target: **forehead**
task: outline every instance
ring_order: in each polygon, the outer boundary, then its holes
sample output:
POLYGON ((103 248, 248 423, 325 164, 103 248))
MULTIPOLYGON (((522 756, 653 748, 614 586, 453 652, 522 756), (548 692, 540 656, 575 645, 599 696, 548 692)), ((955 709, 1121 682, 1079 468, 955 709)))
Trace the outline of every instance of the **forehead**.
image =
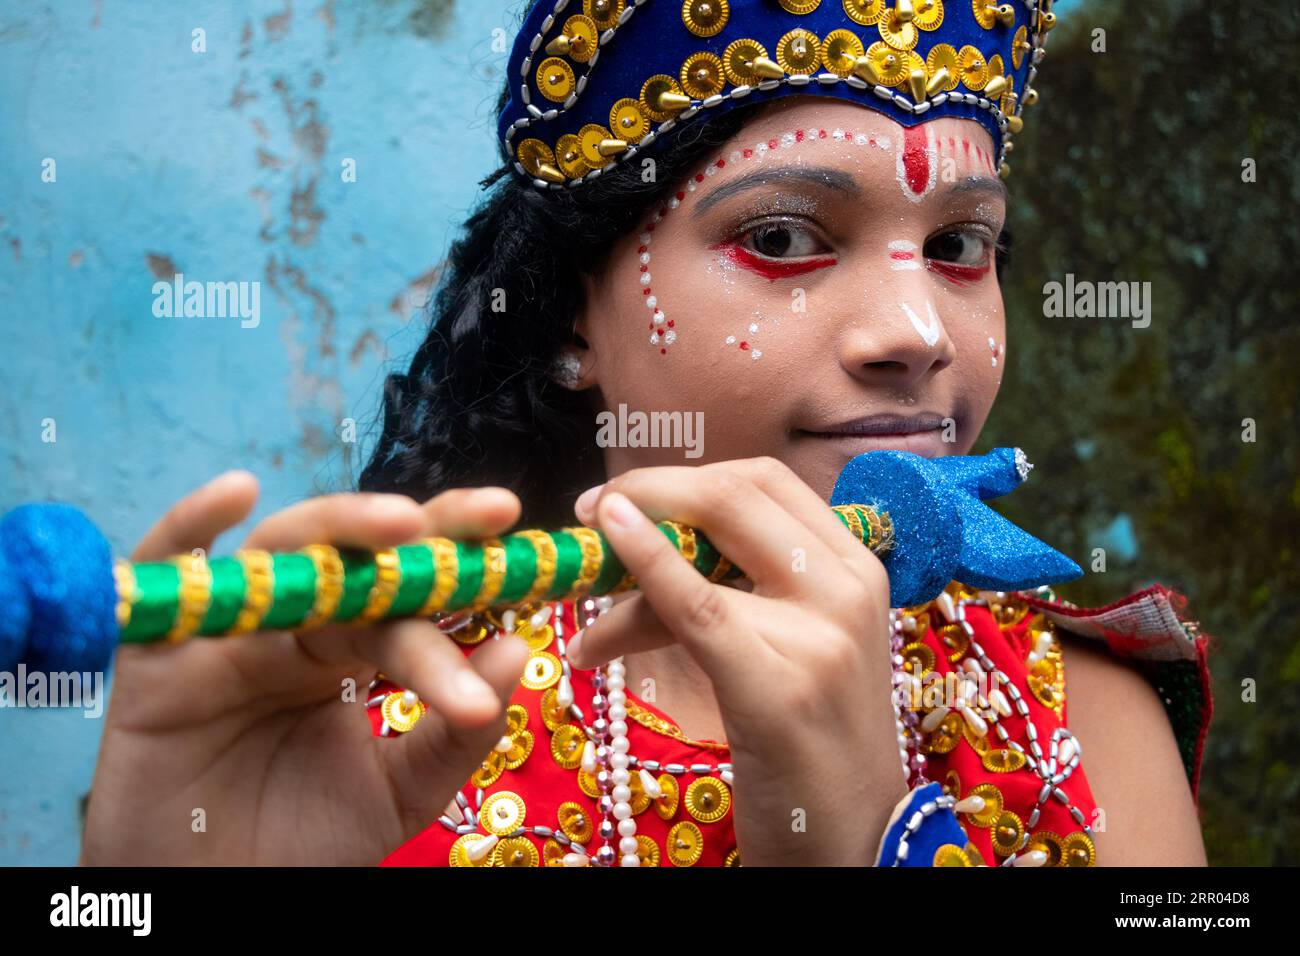
POLYGON ((791 96, 758 110, 735 135, 715 152, 691 178, 703 184, 706 173, 709 189, 719 191, 719 198, 745 182, 763 178, 774 186, 821 180, 829 186, 837 183, 848 192, 853 187, 876 202, 889 198, 919 203, 943 189, 941 183, 974 180, 1001 188, 994 167, 992 138, 981 124, 972 120, 953 117, 936 118, 907 128, 880 112, 851 102, 815 96, 791 96))

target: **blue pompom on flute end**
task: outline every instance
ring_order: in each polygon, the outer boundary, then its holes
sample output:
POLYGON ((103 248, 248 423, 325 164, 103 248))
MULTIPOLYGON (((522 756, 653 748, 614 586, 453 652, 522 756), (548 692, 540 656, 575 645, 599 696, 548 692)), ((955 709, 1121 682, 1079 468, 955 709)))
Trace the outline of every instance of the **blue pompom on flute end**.
POLYGON ((29 504, 15 508, 0 519, 0 670, 13 672, 21 661, 29 670, 51 673, 107 670, 118 642, 115 587, 110 546, 102 534, 77 508, 59 504, 29 504))
POLYGON ((867 452, 851 460, 837 480, 830 504, 871 504, 890 515, 897 544, 882 559, 889 574, 891 607, 907 607, 929 602, 953 580, 981 590, 1016 591, 1072 580, 1082 576, 1081 567, 991 509, 984 501, 1010 492, 1027 478, 1032 466, 1020 448, 997 448, 983 456, 952 456, 929 459, 903 450, 867 452))

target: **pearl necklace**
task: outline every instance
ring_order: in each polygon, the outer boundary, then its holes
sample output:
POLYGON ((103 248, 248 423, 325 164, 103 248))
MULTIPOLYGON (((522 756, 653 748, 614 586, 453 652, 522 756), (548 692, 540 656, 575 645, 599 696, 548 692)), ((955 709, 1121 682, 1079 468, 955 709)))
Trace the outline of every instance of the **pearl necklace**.
POLYGON ((921 751, 921 736, 920 719, 914 707, 908 707, 905 712, 900 705, 900 696, 910 701, 921 688, 920 682, 915 676, 904 670, 905 661, 901 653, 906 641, 903 635, 904 621, 897 608, 890 608, 890 635, 892 676, 891 699, 895 717, 896 735, 903 772, 909 791, 929 782, 925 774, 927 759, 921 751))
MULTIPOLYGON (((594 775, 602 794, 599 800, 601 818, 598 833, 603 842, 593 858, 598 865, 614 866, 616 858, 619 866, 639 866, 637 826, 631 805, 631 765, 633 761, 628 737, 625 680, 626 674, 624 660, 620 657, 594 669, 592 709, 595 716, 591 730, 599 744, 589 738, 584 747, 581 764, 584 771, 594 775), (619 838, 617 849, 610 843, 616 832, 619 838)), ((612 598, 603 596, 583 601, 583 609, 586 613, 584 627, 589 627, 612 606, 612 598)), ((644 791, 652 800, 662 795, 658 782, 642 767, 638 771, 644 791)))

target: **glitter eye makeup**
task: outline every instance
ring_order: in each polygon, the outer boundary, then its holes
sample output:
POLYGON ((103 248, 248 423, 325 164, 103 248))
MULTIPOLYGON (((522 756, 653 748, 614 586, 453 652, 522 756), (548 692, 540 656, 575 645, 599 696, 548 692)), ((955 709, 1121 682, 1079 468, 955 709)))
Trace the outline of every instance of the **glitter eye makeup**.
POLYGON ((967 286, 978 282, 991 272, 997 242, 991 238, 995 233, 988 225, 980 223, 957 227, 950 227, 927 242, 924 251, 927 270, 959 286, 967 286), (964 248, 967 241, 973 241, 979 243, 978 258, 972 261, 972 255, 964 248))
POLYGON ((734 241, 727 241, 710 247, 719 252, 733 263, 770 281, 803 275, 836 264, 837 258, 829 255, 784 259, 767 257, 759 254, 734 241))
POLYGON ((927 266, 928 270, 960 286, 967 286, 979 281, 991 272, 991 262, 986 262, 980 266, 972 266, 934 260, 927 260, 927 266))

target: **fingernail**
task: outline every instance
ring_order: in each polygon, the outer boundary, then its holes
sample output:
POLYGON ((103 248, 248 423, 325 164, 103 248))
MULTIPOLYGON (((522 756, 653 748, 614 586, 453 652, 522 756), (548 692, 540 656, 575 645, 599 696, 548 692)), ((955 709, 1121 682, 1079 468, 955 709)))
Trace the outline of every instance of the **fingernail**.
POLYGON ((455 688, 465 698, 471 700, 478 698, 496 700, 496 693, 484 680, 471 670, 461 670, 454 677, 455 688))
POLYGON ((402 495, 392 494, 386 494, 373 499, 372 514, 381 518, 405 518, 418 511, 418 506, 412 499, 402 495))
POLYGON ((587 490, 580 495, 575 504, 575 510, 580 516, 589 514, 600 494, 601 490, 604 486, 603 483, 587 490))
POLYGON ((208 481, 204 487, 210 488, 221 486, 229 482, 246 480, 248 478, 254 478, 251 472, 243 469, 232 469, 221 473, 208 481))
POLYGON ((630 500, 621 494, 613 493, 607 497, 606 513, 610 521, 624 528, 634 528, 643 520, 642 514, 630 500))
POLYGON ((504 500, 503 489, 495 486, 490 487, 485 487, 474 490, 469 497, 469 503, 476 506, 483 506, 491 504, 495 501, 504 500))
POLYGON ((571 663, 576 663, 576 659, 580 659, 580 651, 582 640, 585 630, 579 630, 568 641, 566 647, 566 655, 570 660, 571 663))

